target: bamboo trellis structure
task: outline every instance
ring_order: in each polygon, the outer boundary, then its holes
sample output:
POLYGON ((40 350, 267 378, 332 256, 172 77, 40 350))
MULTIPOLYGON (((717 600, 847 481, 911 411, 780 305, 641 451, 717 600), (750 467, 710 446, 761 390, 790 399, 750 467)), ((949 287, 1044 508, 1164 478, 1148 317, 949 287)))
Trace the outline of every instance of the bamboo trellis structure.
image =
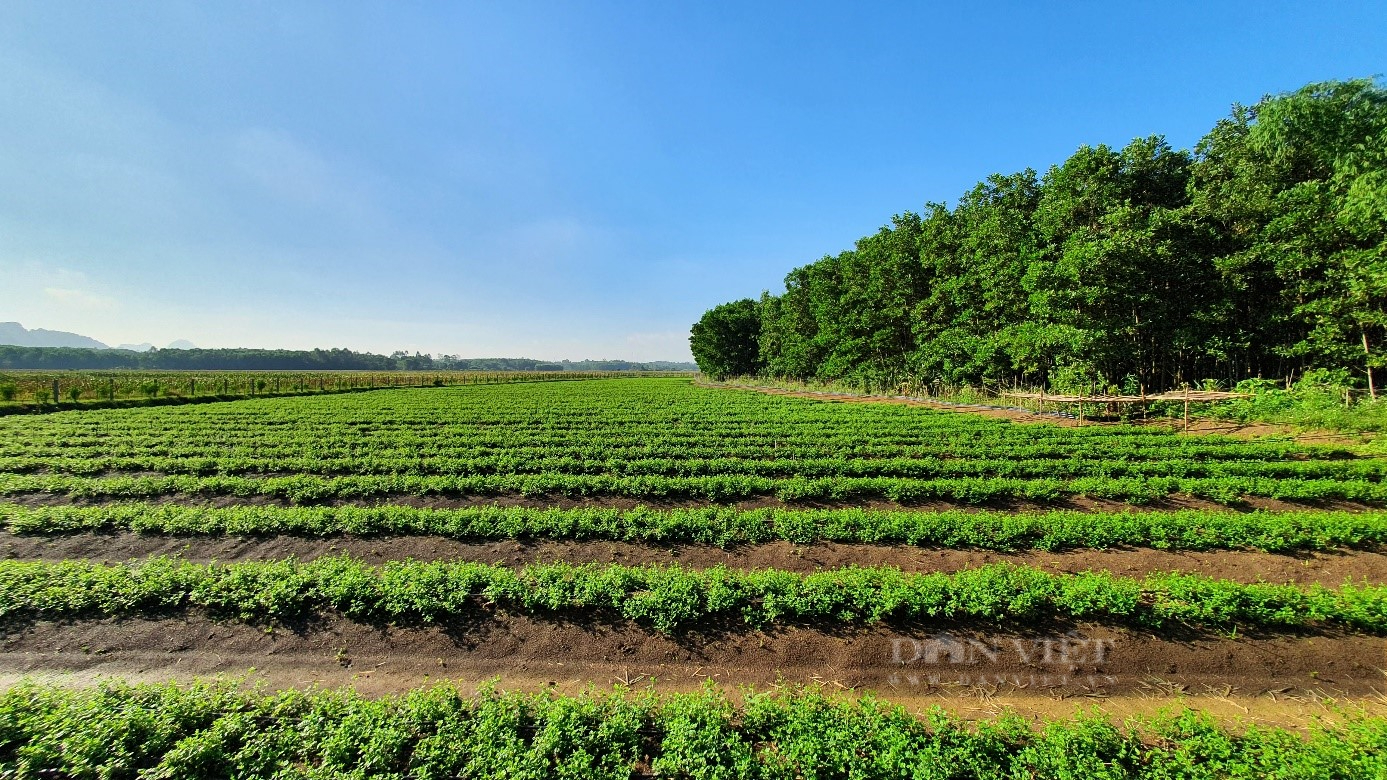
POLYGON ((1159 394, 1123 395, 1100 394, 1082 395, 1056 394, 1016 392, 1000 392, 1001 396, 1037 401, 1043 403, 1073 404, 1077 406, 1079 423, 1083 422, 1083 403, 1107 404, 1142 404, 1144 413, 1146 404, 1155 401, 1182 401, 1184 405, 1184 431, 1189 432, 1189 411, 1191 402, 1208 402, 1250 397, 1249 394, 1223 391, 1194 390, 1188 389, 1164 392, 1159 394))

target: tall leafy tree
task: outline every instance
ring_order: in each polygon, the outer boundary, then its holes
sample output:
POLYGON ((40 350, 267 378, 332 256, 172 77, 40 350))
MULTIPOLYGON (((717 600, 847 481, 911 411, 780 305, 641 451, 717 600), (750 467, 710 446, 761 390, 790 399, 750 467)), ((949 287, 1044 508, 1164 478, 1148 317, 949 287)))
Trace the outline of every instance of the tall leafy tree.
POLYGON ((1119 152, 1105 146, 1085 147, 1046 174, 1036 212, 1037 227, 1049 248, 1040 261, 1032 264, 1025 283, 1031 293, 1032 313, 1038 322, 1069 328, 1071 348, 1057 358, 1096 378, 1113 381, 1133 373, 1145 384, 1161 377, 1161 353, 1173 335, 1168 325, 1182 313, 1166 311, 1183 300, 1169 296, 1170 282, 1200 274, 1180 251, 1179 225, 1169 212, 1185 205, 1189 155, 1172 150, 1160 137, 1137 139, 1119 152))
POLYGON ((756 374, 760 370, 759 345, 761 322, 758 303, 751 299, 743 299, 715 307, 707 312, 692 328, 689 346, 701 371, 717 380, 732 376, 756 374))
POLYGON ((916 325, 918 363, 924 371, 951 383, 974 381, 1006 382, 1035 369, 1025 342, 1017 340, 1016 326, 1027 319, 1029 298, 1022 284, 1030 265, 1039 258, 1042 248, 1033 218, 1039 194, 1036 172, 1029 170, 1008 176, 993 175, 962 197, 951 213, 939 204, 932 205, 922 243, 922 254, 933 280, 916 325))
POLYGON ((1303 339, 1292 345, 1292 351, 1326 364, 1352 364, 1352 356, 1361 344, 1361 361, 1370 389, 1374 389, 1373 369, 1381 368, 1387 301, 1387 222, 1384 218, 1384 142, 1387 138, 1387 92, 1367 80, 1313 85, 1260 104, 1249 141, 1284 174, 1283 187, 1272 197, 1277 208, 1261 237, 1294 304, 1291 312, 1302 319, 1303 339))

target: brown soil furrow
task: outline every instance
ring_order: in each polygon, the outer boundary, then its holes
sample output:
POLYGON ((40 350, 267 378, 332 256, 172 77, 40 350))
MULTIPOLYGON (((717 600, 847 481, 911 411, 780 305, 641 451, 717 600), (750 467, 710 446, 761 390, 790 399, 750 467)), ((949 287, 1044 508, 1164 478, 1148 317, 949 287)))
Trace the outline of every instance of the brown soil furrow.
POLYGON ((410 558, 418 560, 473 561, 512 566, 549 562, 640 565, 676 563, 694 569, 720 565, 738 569, 774 568, 803 573, 849 566, 894 566, 909 572, 952 572, 998 562, 1027 565, 1064 573, 1104 570, 1123 576, 1139 577, 1154 572, 1182 571, 1242 582, 1317 583, 1333 587, 1348 580, 1387 583, 1387 552, 1367 551, 1309 553, 1293 556, 1250 551, 1079 550, 1055 553, 1034 550, 1018 553, 825 543, 799 546, 784 542, 723 548, 710 545, 662 546, 620 542, 526 541, 465 542, 439 537, 334 537, 326 538, 213 536, 181 537, 126 533, 24 536, 0 533, 0 558, 54 561, 81 559, 114 562, 165 554, 194 561, 307 560, 329 555, 349 555, 373 564, 410 558))
POLYGON ((182 619, 45 622, 10 631, 0 639, 0 684, 29 676, 78 684, 104 676, 143 680, 189 679, 209 675, 246 675, 273 688, 352 686, 370 695, 403 691, 438 681, 456 681, 468 689, 495 677, 503 687, 529 689, 551 687, 567 692, 621 682, 663 691, 690 690, 709 680, 727 687, 819 682, 828 687, 876 691, 886 699, 913 706, 950 703, 961 710, 1011 703, 1071 715, 1076 705, 1104 703, 1111 697, 1170 702, 1173 697, 1204 697, 1247 711, 1248 705, 1303 714, 1326 696, 1382 702, 1387 640, 1360 636, 1278 637, 1271 638, 1161 637, 1103 626, 1079 625, 1049 635, 873 627, 835 632, 803 627, 680 638, 661 637, 628 625, 587 624, 502 616, 469 626, 446 628, 373 628, 335 617, 296 633, 190 616, 182 619))

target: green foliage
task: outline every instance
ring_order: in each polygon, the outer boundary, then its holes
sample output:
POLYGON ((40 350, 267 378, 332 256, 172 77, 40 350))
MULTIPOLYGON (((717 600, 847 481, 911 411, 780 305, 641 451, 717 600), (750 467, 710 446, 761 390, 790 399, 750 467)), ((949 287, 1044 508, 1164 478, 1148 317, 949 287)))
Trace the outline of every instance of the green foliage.
POLYGON ((756 302, 749 298, 717 306, 709 311, 691 328, 690 347, 701 372, 715 379, 720 379, 730 376, 755 374, 759 369, 759 342, 760 320, 756 302))
POLYGON ((0 694, 0 774, 19 777, 276 778, 366 777, 436 779, 462 777, 624 779, 643 769, 662 777, 696 780, 911 777, 932 780, 1035 778, 1376 778, 1387 770, 1387 720, 1355 714, 1316 722, 1302 735, 1256 725, 1238 733, 1219 728, 1206 716, 1188 709, 1118 727, 1094 712, 1033 728, 1013 714, 969 724, 934 710, 921 719, 870 697, 830 697, 815 689, 781 689, 732 699, 710 687, 690 694, 632 696, 622 689, 565 696, 497 692, 489 688, 470 698, 444 685, 375 700, 347 691, 261 693, 221 682, 183 686, 106 683, 94 689, 60 688, 23 683, 0 694))
MULTIPOLYGON (((1288 425, 1310 429, 1350 432, 1387 431, 1387 400, 1376 401, 1363 397, 1361 391, 1350 392, 1347 376, 1342 372, 1335 372, 1338 376, 1324 376, 1330 372, 1311 371, 1290 390, 1278 388, 1272 383, 1255 380, 1245 381, 1236 386, 1239 392, 1248 393, 1249 397, 1208 404, 1194 404, 1192 410, 1192 416, 1234 420, 1244 423, 1262 422, 1288 425)), ((1168 408, 1155 410, 1179 415, 1178 404, 1171 404, 1168 408)))
POLYGON ((676 509, 637 509, 491 507, 432 509, 390 505, 363 507, 192 506, 173 504, 114 503, 95 506, 26 506, 0 504, 0 527, 19 534, 60 534, 119 531, 173 535, 338 536, 427 535, 469 540, 517 539, 604 540, 669 544, 714 544, 726 547, 783 540, 799 544, 829 542, 1000 550, 1142 547, 1175 550, 1254 549, 1277 553, 1372 547, 1387 545, 1387 511, 1265 510, 1245 512, 1203 510, 1091 512, 910 511, 865 509, 738 509, 727 507, 676 509))
POLYGON ((1159 135, 1136 139, 1121 149, 1085 146, 1038 178, 1035 171, 990 176, 949 207, 930 203, 921 215, 906 213, 844 252, 790 271, 782 294, 761 296, 759 362, 768 377, 841 382, 868 389, 1029 384, 1064 390, 1106 389, 1131 378, 1137 389, 1165 389, 1211 376, 1228 386, 1248 377, 1293 377, 1321 367, 1343 372, 1361 386, 1387 365, 1387 90, 1368 80, 1314 84, 1243 107, 1215 125, 1192 152, 1173 150, 1159 135))
POLYGON ((508 610, 544 615, 589 612, 639 623, 668 634, 712 620, 739 620, 755 626, 791 621, 861 622, 934 620, 1031 621, 1054 618, 1119 621, 1154 627, 1176 624, 1215 628, 1243 625, 1271 628, 1300 628, 1335 625, 1376 634, 1387 633, 1387 586, 1347 585, 1339 590, 1263 584, 1242 584, 1193 575, 1157 574, 1138 580, 1105 573, 1053 574, 1032 567, 997 564, 953 573, 907 574, 890 567, 851 567, 805 575, 775 570, 685 569, 675 566, 536 564, 519 570, 485 564, 405 561, 373 567, 346 557, 203 565, 158 556, 136 564, 110 565, 71 561, 61 563, 0 561, 0 619, 130 615, 193 607, 245 621, 286 621, 334 611, 360 621, 425 624, 461 618, 489 603, 508 610))

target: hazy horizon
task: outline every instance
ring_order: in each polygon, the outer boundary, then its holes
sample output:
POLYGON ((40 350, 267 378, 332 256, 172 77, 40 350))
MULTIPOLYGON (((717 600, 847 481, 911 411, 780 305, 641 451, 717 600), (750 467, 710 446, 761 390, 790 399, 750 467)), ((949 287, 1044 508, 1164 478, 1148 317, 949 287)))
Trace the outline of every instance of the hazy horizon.
POLYGON ((201 347, 330 348, 580 360, 689 361, 688 328, 710 305, 780 287, 785 271, 847 248, 900 212, 955 198, 987 175, 1058 164, 1081 144, 1123 145, 1134 137, 1163 133, 1174 147, 1191 147, 1231 106, 1316 81, 1381 74, 1387 42, 1387 6, 1366 2, 1316 6, 1257 3, 1045 7, 1006 3, 941 7, 927 5, 530 3, 407 6, 327 3, 102 5, 16 2, 0 13, 0 275, 0 320, 86 335, 111 345, 190 341, 201 347))
MULTIPOLYGON (((27 328, 21 323, 0 320, 0 346, 43 347, 68 347, 119 350, 146 351, 152 349, 164 350, 205 349, 202 345, 193 344, 183 339, 176 339, 163 346, 158 343, 143 342, 138 344, 101 342, 101 346, 65 344, 34 344, 11 340, 6 337, 5 325, 18 325, 30 334, 49 333, 59 336, 91 339, 90 335, 50 328, 27 328)), ((599 357, 580 357, 537 358, 527 355, 477 355, 419 351, 435 358, 452 357, 465 360, 530 359, 554 363, 613 362, 644 363, 688 363, 693 366, 693 361, 669 361, 657 359, 638 361, 617 356, 599 357)), ((233 349, 266 350, 285 349, 280 347, 243 344, 220 348, 233 349)), ((339 345, 308 348, 329 351, 337 349, 352 349, 339 345)), ((359 353, 365 350, 352 350, 359 353)), ((62 339, 48 339, 54 341, 62 339)))

